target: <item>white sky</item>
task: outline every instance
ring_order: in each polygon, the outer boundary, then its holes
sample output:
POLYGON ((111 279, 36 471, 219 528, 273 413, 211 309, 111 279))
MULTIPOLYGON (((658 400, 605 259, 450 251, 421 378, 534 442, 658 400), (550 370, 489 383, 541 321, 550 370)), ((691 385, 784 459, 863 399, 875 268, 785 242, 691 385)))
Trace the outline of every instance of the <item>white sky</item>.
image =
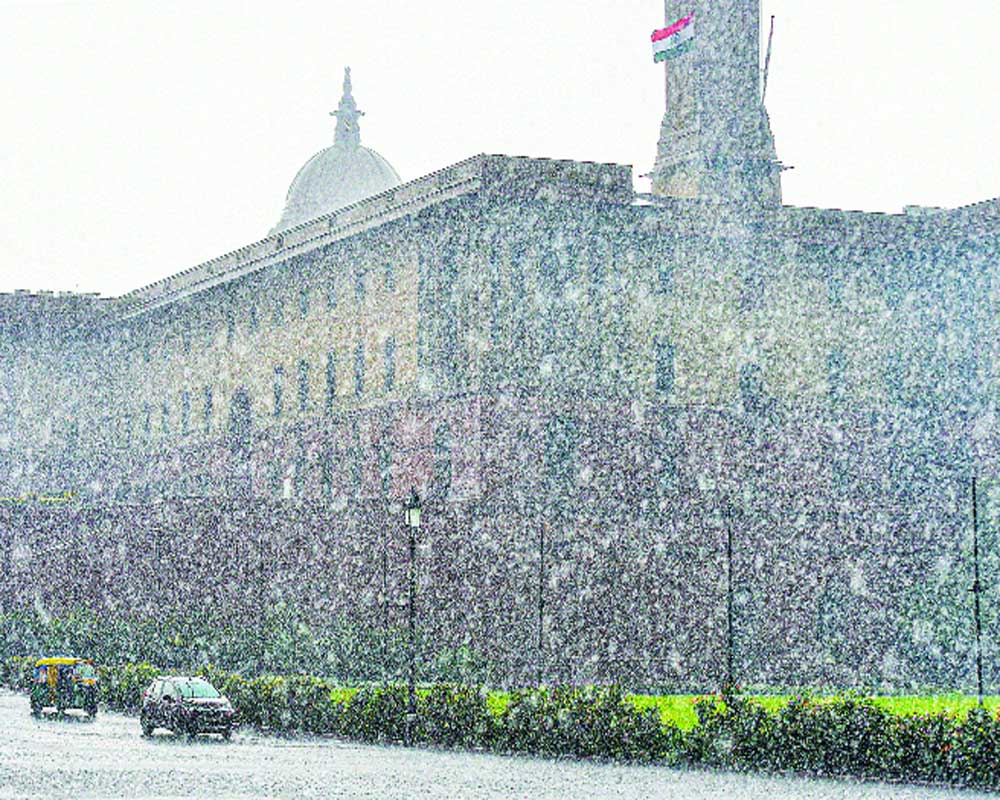
MULTIPOLYGON (((356 101, 367 114, 361 121, 362 143, 380 151, 407 181, 480 152, 626 163, 640 175, 651 168, 663 109, 663 68, 653 64, 648 33, 664 23, 661 0, 510 0, 490 4, 461 0, 318 2, 0 2, 0 291, 54 289, 120 294, 264 237, 280 215, 288 185, 303 162, 331 142, 344 65, 351 65, 356 101)), ((762 0, 764 35, 770 13, 778 16, 767 101, 780 159, 796 168, 783 176, 786 204, 899 212, 904 204, 955 206, 1000 196, 1000 70, 995 59, 1000 2, 989 0, 944 4, 920 0, 762 0)))

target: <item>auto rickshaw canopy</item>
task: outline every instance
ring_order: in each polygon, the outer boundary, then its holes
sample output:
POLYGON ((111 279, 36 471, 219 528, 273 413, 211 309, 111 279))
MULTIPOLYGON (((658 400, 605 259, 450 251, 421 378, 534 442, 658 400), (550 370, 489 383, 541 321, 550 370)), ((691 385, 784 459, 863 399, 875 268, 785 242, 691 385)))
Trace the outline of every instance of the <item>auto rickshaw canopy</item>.
POLYGON ((93 665, 94 662, 90 659, 62 656, 42 658, 37 661, 35 665, 36 667, 56 665, 54 666, 74 665, 80 663, 87 663, 93 665))

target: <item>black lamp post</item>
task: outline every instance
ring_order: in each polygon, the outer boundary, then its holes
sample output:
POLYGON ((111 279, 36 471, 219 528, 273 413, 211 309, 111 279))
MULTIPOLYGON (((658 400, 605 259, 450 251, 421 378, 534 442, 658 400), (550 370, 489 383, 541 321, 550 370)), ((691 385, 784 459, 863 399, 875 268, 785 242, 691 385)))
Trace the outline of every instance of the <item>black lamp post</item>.
POLYGON ((726 533, 727 592, 727 636, 726 659, 726 673, 724 694, 728 694, 734 688, 733 662, 734 650, 734 592, 733 569, 733 538, 732 523, 729 506, 723 505, 723 517, 726 533))
POLYGON ((421 502, 416 490, 412 488, 410 497, 405 506, 405 522, 408 532, 409 541, 408 558, 408 693, 405 729, 405 741, 407 745, 412 744, 412 729, 416 715, 415 692, 415 583, 414 568, 416 540, 421 518, 421 502))
POLYGON ((975 474, 972 479, 973 553, 974 573, 974 580, 971 590, 974 595, 974 613, 976 656, 978 705, 982 709, 984 702, 981 633, 981 612, 980 599, 981 587, 979 569, 978 529, 977 500, 977 488, 975 474))

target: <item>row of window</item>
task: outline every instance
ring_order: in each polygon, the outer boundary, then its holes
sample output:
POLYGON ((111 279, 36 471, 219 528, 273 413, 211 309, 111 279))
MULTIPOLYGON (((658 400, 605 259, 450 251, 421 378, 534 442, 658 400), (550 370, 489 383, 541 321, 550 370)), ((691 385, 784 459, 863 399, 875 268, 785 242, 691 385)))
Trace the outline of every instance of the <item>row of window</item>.
MULTIPOLYGON (((654 382, 655 390, 668 398, 673 392, 675 379, 675 347, 667 339, 659 337, 654 340, 654 382)), ((741 400, 747 410, 758 410, 765 401, 763 374, 759 365, 755 363, 743 364, 740 370, 739 385, 741 400)), ((830 400, 837 405, 846 399, 845 388, 847 361, 844 351, 837 349, 829 352, 826 359, 827 387, 827 394, 830 400)))
MULTIPOLYGON (((310 409, 312 366, 305 358, 298 361, 297 376, 297 408, 300 413, 307 413, 310 409)), ((326 354, 324 406, 326 413, 332 413, 336 399, 338 372, 336 354, 332 351, 326 354)), ((394 337, 389 337, 384 344, 382 387, 383 392, 390 392, 394 389, 396 372, 396 345, 394 337)), ((364 393, 366 364, 364 345, 359 341, 354 350, 353 376, 355 396, 361 397, 364 393)), ((280 419, 285 409, 285 371, 282 365, 274 367, 273 398, 273 416, 280 419)), ((180 410, 179 431, 183 436, 192 432, 192 400, 190 391, 186 389, 180 392, 180 410)), ((206 434, 210 431, 213 412, 213 391, 211 387, 204 387, 201 402, 202 429, 206 434)), ((165 436, 171 432, 171 419, 170 404, 165 400, 160 407, 160 429, 165 436)), ((142 429, 145 437, 151 436, 154 416, 151 405, 146 403, 143 410, 142 429)), ((131 437, 131 420, 126 418, 126 439, 131 437)))
MULTIPOLYGON (((284 326, 286 318, 286 296, 278 294, 274 299, 270 308, 272 325, 279 328, 284 326)), ((367 293, 368 273, 360 270, 354 274, 354 294, 356 303, 360 305, 365 299, 367 293)), ((301 288, 297 295, 298 319, 306 319, 310 310, 313 293, 310 288, 301 288)), ((385 291, 390 292, 395 291, 397 284, 394 264, 388 260, 383 266, 383 286, 385 291)), ((246 308, 246 323, 250 332, 255 334, 260 328, 260 313, 256 303, 250 303, 246 308)), ((227 344, 231 343, 236 334, 237 316, 235 309, 231 306, 225 314, 227 344)), ((324 291, 326 307, 332 310, 338 306, 338 295, 335 281, 329 280, 324 291)), ((191 352, 192 340, 190 332, 181 333, 182 347, 185 356, 191 352)), ((147 343, 143 346, 143 360, 148 364, 152 359, 152 351, 151 344, 147 343)))

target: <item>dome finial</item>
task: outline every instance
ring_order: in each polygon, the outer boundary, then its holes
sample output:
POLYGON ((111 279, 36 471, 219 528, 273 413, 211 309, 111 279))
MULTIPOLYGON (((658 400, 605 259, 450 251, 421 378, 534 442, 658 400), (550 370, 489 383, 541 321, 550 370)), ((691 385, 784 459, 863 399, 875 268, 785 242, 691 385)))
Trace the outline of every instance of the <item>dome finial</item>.
POLYGON ((358 110, 352 94, 352 88, 350 72, 350 67, 345 67, 343 85, 343 93, 337 110, 329 113, 337 118, 335 133, 334 145, 347 148, 354 148, 360 146, 360 134, 358 120, 364 113, 358 110))

